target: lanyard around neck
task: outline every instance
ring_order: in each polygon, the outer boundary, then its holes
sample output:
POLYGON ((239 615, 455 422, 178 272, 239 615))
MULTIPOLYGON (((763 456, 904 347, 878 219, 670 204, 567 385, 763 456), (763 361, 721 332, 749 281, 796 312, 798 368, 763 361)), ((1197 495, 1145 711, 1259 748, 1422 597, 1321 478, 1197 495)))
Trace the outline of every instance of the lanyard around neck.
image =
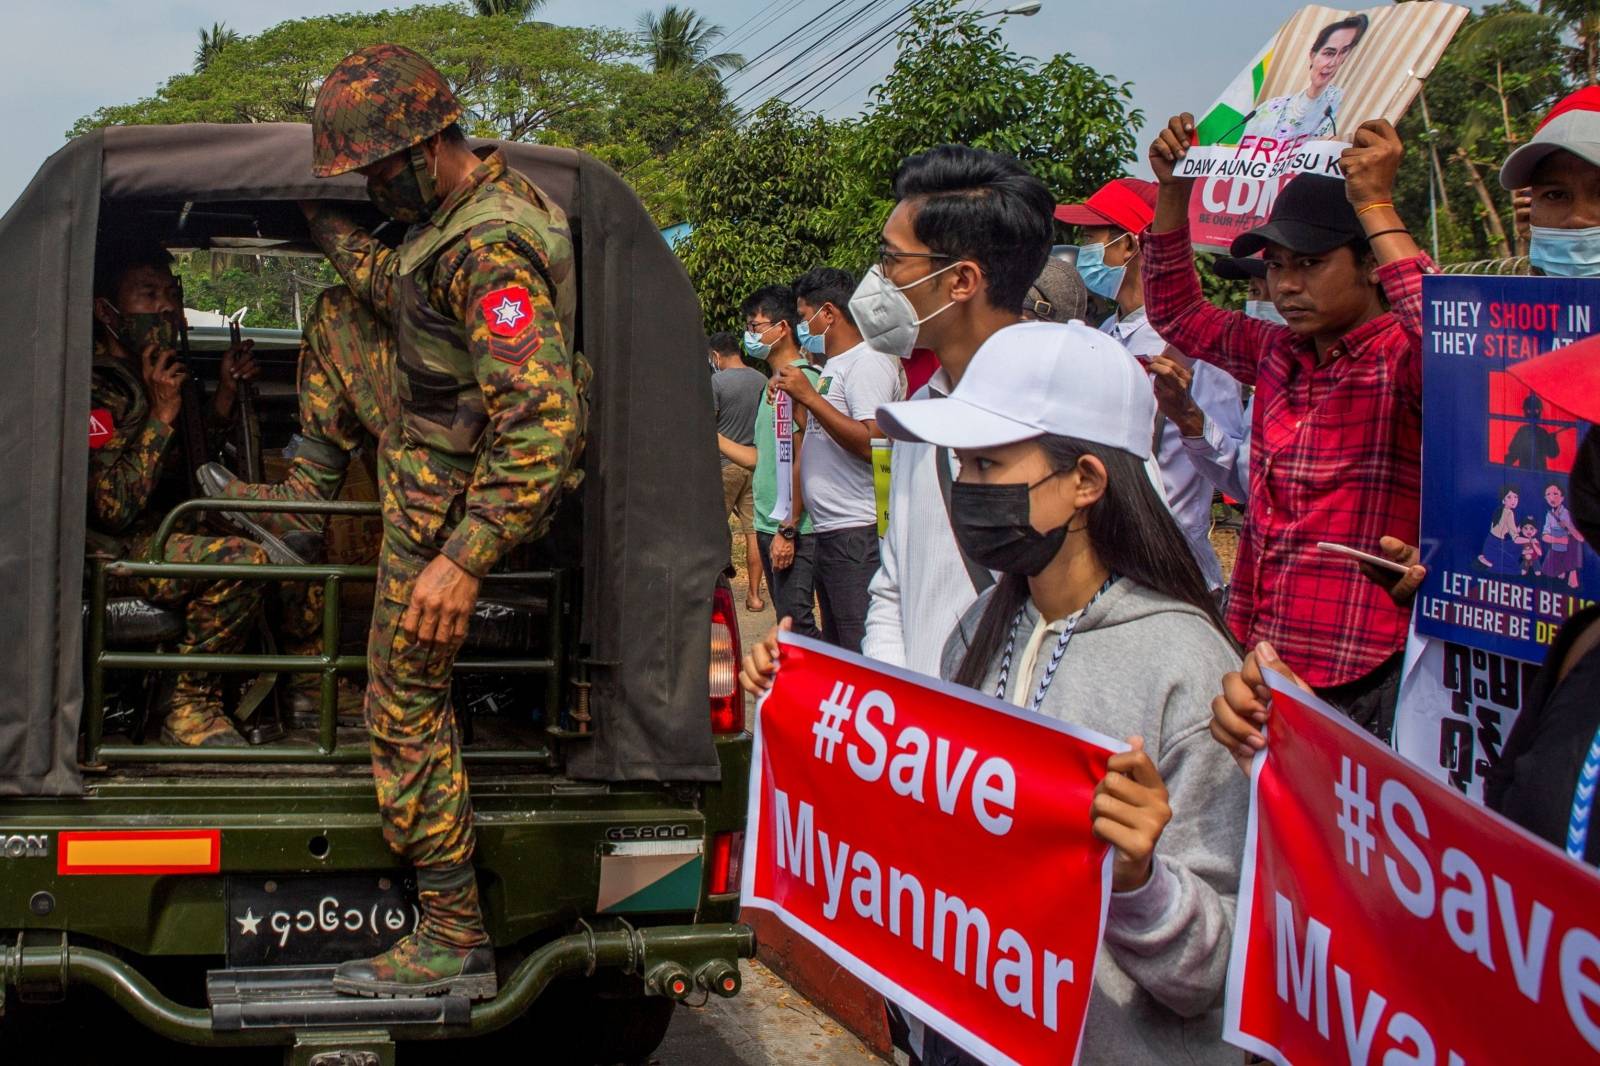
MULTIPOLYGON (((1066 620, 1063 631, 1058 637, 1045 671, 1039 681, 1029 706, 1030 710, 1037 712, 1041 706, 1078 624, 1099 599, 1109 590, 1118 579, 1117 575, 1111 574, 1083 609, 1066 620)), ((1007 700, 1007 688, 1017 633, 1026 617, 1025 605, 1015 617, 1001 663, 997 685, 996 698, 1007 700)))

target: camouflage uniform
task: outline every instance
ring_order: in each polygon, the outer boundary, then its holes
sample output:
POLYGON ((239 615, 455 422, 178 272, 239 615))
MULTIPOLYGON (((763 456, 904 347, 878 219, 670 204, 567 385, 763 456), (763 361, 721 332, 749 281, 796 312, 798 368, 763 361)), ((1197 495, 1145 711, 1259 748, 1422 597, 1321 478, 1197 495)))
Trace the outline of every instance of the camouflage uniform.
MULTIPOLYGON (((575 324, 576 292, 571 241, 564 213, 535 186, 507 167, 500 152, 484 151, 472 172, 392 251, 337 212, 322 209, 311 219, 311 234, 358 298, 390 324, 395 336, 399 416, 385 427, 378 446, 384 532, 368 651, 367 716, 380 812, 389 846, 417 866, 423 916, 419 932, 381 957, 340 967, 334 987, 365 994, 387 994, 393 986, 442 990, 445 979, 461 973, 488 941, 470 864, 474 843, 471 804, 448 687, 458 644, 423 646, 400 628, 419 574, 440 553, 480 578, 518 545, 542 533, 560 491, 577 484, 576 462, 586 418, 587 363, 569 347, 575 324)), ((349 56, 323 83, 314 120, 316 172, 329 177, 405 152, 424 202, 433 198, 419 143, 454 122, 461 110, 436 72, 409 50, 381 44, 349 56)), ((493 992, 492 959, 486 989, 493 992)))
MULTIPOLYGON (((149 558, 158 517, 149 507, 174 436, 173 428, 152 415, 142 379, 126 361, 97 346, 92 368, 91 405, 94 419, 110 430, 110 437, 90 449, 88 526, 102 544, 112 545, 118 557, 149 558)), ((261 590, 257 583, 233 580, 128 579, 115 582, 115 591, 135 595, 184 614, 184 631, 176 649, 181 653, 231 653, 241 651, 260 608, 261 590)), ((219 681, 212 675, 186 671, 177 676, 163 727, 181 744, 196 745, 237 734, 221 710, 219 681)), ((265 552, 254 542, 240 538, 176 533, 167 539, 164 556, 167 561, 193 563, 267 563, 265 552)))
MULTIPOLYGON (((337 497, 353 452, 364 443, 370 447, 399 415, 399 401, 394 378, 394 340, 392 330, 343 284, 324 290, 313 304, 306 322, 298 363, 298 396, 301 443, 283 480, 273 484, 230 483, 224 493, 228 497, 290 501, 332 500, 337 497)), ((323 587, 317 583, 286 584, 282 590, 284 648, 289 654, 315 655, 321 653, 323 587)), ((320 516, 256 514, 255 519, 276 534, 300 529, 321 532, 320 516)), ((316 696, 321 683, 315 674, 301 674, 290 683, 297 690, 316 696)))

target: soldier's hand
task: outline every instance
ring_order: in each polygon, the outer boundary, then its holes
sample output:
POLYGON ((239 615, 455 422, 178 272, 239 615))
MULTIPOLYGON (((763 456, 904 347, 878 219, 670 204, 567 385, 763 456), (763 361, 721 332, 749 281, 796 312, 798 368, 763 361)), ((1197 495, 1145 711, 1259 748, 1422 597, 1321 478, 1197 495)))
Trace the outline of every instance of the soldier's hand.
POLYGON ((174 423, 181 408, 182 399, 181 388, 188 369, 178 360, 178 353, 172 349, 162 349, 153 342, 141 352, 141 373, 151 405, 152 415, 169 425, 174 423))
POLYGON ((442 555, 433 559, 424 569, 416 581, 409 605, 401 621, 401 628, 410 637, 426 644, 450 645, 459 643, 465 639, 471 614, 478 598, 480 580, 446 557, 442 555))
POLYGON ((214 400, 217 414, 225 418, 230 416, 236 399, 239 381, 252 381, 259 375, 260 369, 253 354, 254 340, 246 340, 229 348, 222 358, 219 371, 219 379, 214 400))

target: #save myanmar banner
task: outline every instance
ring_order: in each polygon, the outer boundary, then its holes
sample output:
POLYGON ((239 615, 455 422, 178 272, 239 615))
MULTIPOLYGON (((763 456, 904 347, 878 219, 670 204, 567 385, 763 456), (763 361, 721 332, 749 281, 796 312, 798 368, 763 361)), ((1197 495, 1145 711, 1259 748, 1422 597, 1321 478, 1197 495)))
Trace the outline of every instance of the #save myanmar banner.
POLYGON ((1600 331, 1600 280, 1430 275, 1424 279, 1422 552, 1429 573, 1417 597, 1415 627, 1419 633, 1514 659, 1540 664, 1561 623, 1600 594, 1600 557, 1578 535, 1567 506, 1568 476, 1586 424, 1551 400, 1534 394, 1508 371, 1514 364, 1600 331))
POLYGON ((1225 1010, 1226 1039, 1278 1063, 1395 1063, 1481 1066, 1485 1064, 1593 1062, 1600 1045, 1600 874, 1432 779, 1315 698, 1268 672, 1274 694, 1268 748, 1252 765, 1252 794, 1225 1010))
POLYGON ((1177 173, 1197 179, 1190 210, 1191 235, 1196 246, 1225 250, 1236 236, 1265 222, 1281 186, 1301 171, 1340 176, 1336 159, 1363 121, 1380 118, 1398 122, 1468 12, 1464 6, 1436 3, 1407 3, 1355 11, 1313 5, 1300 9, 1284 23, 1197 122, 1196 141, 1177 173))
POLYGON ((1126 744, 786 632, 776 682, 758 705, 741 905, 769 911, 857 977, 986 1063, 1074 1063, 1091 992, 1110 891, 1110 853, 1090 831, 1090 803, 1110 756, 1126 744))

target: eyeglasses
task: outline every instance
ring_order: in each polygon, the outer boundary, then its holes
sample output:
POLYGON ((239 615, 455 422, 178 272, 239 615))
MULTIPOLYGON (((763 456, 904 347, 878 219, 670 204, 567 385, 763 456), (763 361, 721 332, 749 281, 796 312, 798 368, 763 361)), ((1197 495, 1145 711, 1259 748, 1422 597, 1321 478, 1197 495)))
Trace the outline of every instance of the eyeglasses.
POLYGON ((878 248, 878 264, 881 270, 887 273, 893 259, 910 258, 954 260, 959 257, 938 253, 925 253, 898 251, 881 242, 878 248))

